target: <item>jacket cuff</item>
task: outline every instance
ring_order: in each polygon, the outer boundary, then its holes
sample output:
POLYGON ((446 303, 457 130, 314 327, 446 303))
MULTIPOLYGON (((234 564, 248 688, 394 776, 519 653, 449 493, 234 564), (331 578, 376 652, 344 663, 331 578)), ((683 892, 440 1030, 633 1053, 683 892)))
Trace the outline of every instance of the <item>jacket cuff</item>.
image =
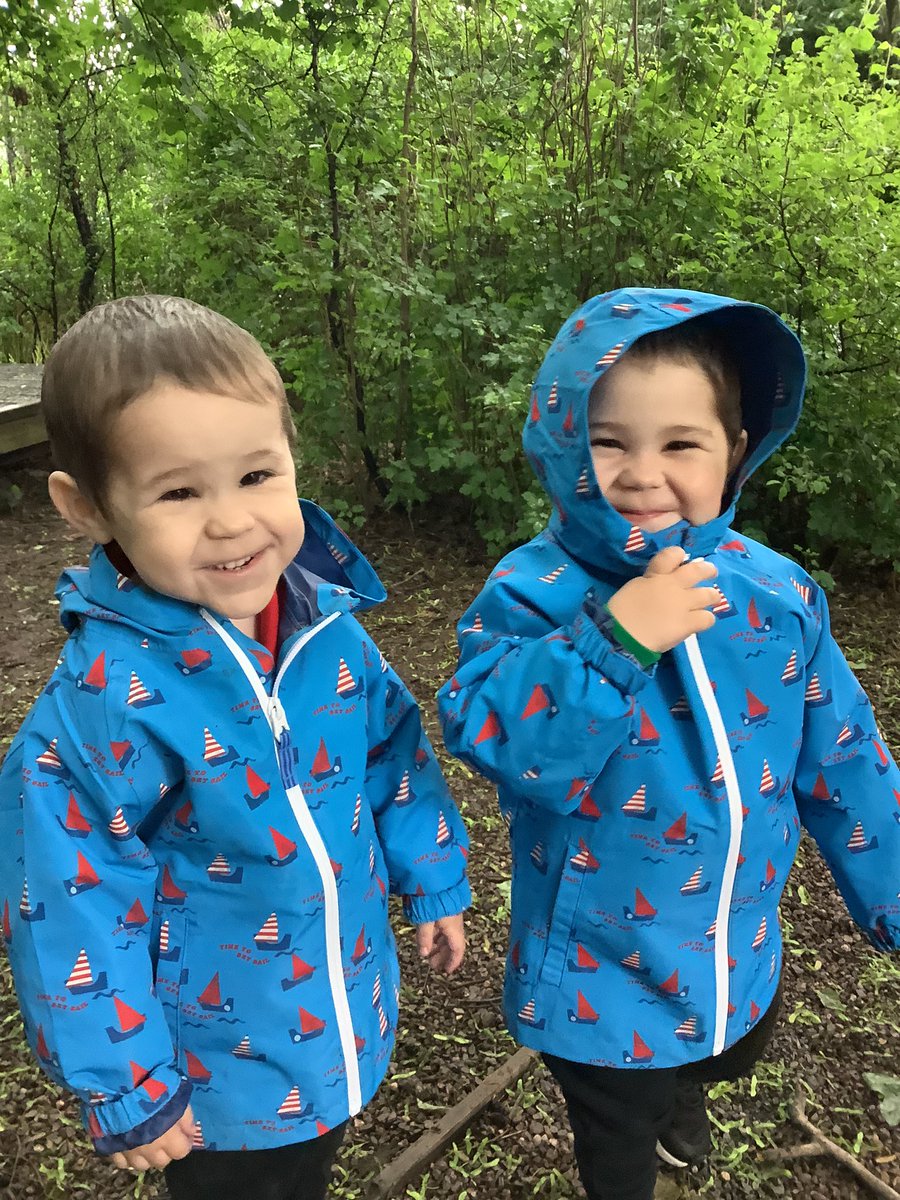
POLYGON ((471 905, 471 892, 468 880, 464 877, 459 884, 442 892, 429 895, 407 895, 403 897, 403 907, 406 918, 415 925, 433 922, 441 918, 458 915, 471 905))
POLYGON ((147 1144, 160 1136, 179 1120, 188 1106, 192 1090, 190 1082, 184 1079, 171 1067, 162 1067, 146 1078, 136 1089, 114 1100, 83 1106, 83 1118, 98 1154, 106 1156, 147 1144), (148 1082, 153 1093, 157 1093, 160 1085, 165 1086, 165 1095, 160 1097, 160 1103, 154 1106, 147 1089, 148 1082))
POLYGON ((589 593, 585 600, 583 609, 572 623, 573 644, 580 655, 592 666, 626 695, 634 695, 643 689, 655 675, 657 664, 644 668, 614 640, 611 623, 603 620, 606 615, 602 606, 589 593))

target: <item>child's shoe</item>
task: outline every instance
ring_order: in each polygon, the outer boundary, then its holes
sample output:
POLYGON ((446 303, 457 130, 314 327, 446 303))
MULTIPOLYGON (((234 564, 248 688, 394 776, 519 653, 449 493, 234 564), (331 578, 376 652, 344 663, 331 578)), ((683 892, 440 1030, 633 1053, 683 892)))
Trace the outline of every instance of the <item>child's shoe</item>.
POLYGON ((705 1094, 702 1084, 690 1081, 679 1081, 677 1085, 675 1109, 671 1125, 658 1139, 656 1149, 658 1157, 669 1166, 681 1168, 698 1165, 708 1156, 712 1148, 710 1129, 705 1102, 705 1094))

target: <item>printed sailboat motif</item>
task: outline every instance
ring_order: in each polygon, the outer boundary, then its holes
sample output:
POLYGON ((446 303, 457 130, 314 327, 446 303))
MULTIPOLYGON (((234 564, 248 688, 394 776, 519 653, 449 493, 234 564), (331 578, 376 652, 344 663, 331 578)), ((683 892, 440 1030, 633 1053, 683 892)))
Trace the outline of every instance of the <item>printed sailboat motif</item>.
POLYGON ((680 891, 683 896, 704 894, 709 891, 711 884, 710 880, 703 884, 700 883, 703 870, 703 866, 699 866, 693 873, 687 881, 681 886, 680 891))
POLYGON ((105 661, 105 650, 97 656, 86 673, 80 671, 75 678, 76 687, 91 694, 97 695, 106 688, 107 684, 105 661))
POLYGON ((646 784, 641 784, 637 790, 621 808, 622 813, 630 817, 648 821, 654 819, 657 811, 656 807, 648 809, 646 805, 646 784))
POLYGON ((410 785, 409 771, 405 769, 399 787, 394 797, 394 804, 398 807, 404 807, 411 803, 415 798, 415 794, 410 785))
POLYGON ((164 920, 160 926, 158 956, 159 960, 170 961, 177 961, 180 954, 180 948, 172 944, 170 940, 170 924, 168 920, 164 920))
POLYGON ((233 1056, 239 1059, 249 1060, 263 1062, 267 1061, 266 1055, 262 1053, 255 1053, 252 1049, 249 1035, 245 1035, 237 1045, 233 1048, 231 1052, 233 1056))
POLYGON ((223 747, 217 740, 208 727, 204 727, 204 746, 203 759, 212 766, 218 767, 234 761, 238 756, 237 752, 234 747, 223 747))
POLYGON ((867 852, 877 848, 878 844, 877 836, 866 839, 863 827, 862 822, 858 821, 847 843, 847 847, 850 852, 856 854, 867 852))
POLYGON ((667 996, 672 996, 680 998, 686 998, 689 992, 689 986, 679 987, 679 981, 678 970, 676 969, 669 977, 658 986, 660 993, 667 996))
POLYGON ((599 1015, 580 990, 576 991, 576 1009, 568 1008, 568 1020, 573 1023, 594 1025, 598 1021, 599 1015))
POLYGON ((779 790, 781 782, 779 778, 773 775, 769 766, 768 760, 764 759, 759 791, 762 796, 767 797, 771 796, 779 790))
POLYGON ((126 705, 139 709, 145 708, 164 703, 164 698, 158 689, 151 693, 142 682, 135 672, 131 672, 129 689, 126 701, 126 705))
POLYGON ((297 954, 292 954, 291 975, 281 980, 281 985, 283 990, 288 990, 311 979, 314 974, 314 968, 306 962, 297 954))
POLYGON ((205 1011, 222 1012, 232 1012, 234 1003, 232 996, 222 1001, 219 974, 217 971, 197 998, 199 1004, 205 1011))
POLYGON ((42 773, 60 776, 66 775, 67 771, 57 752, 58 738, 53 738, 43 753, 37 757, 36 762, 37 767, 42 773))
POLYGON ((568 961, 568 967, 569 971, 577 973, 595 973, 599 968, 599 961, 588 951, 580 943, 576 943, 576 952, 574 957, 570 957, 568 961))
POLYGON ((232 869, 224 855, 219 852, 207 868, 207 874, 209 879, 214 882, 233 884, 239 884, 243 876, 243 867, 237 867, 232 869))
POLYGON ((294 1085, 277 1111, 277 1115, 284 1119, 301 1119, 309 1115, 312 1110, 312 1104, 308 1102, 305 1106, 301 1103, 299 1087, 294 1085))
POLYGON ((125 841, 129 839, 134 835, 132 830, 129 826, 120 807, 118 807, 113 817, 108 825, 109 832, 114 839, 118 841, 125 841))
POLYGON ((776 870, 771 860, 767 860, 765 875, 764 879, 760 882, 760 892, 763 893, 770 889, 774 885, 776 878, 776 870))
POLYGON ((698 1026, 698 1019, 696 1015, 691 1015, 676 1028, 675 1033, 676 1038, 682 1041, 700 1044, 704 1042, 706 1038, 706 1034, 698 1026))
POLYGON ((126 1040, 142 1031, 146 1022, 146 1016, 123 1002, 117 997, 113 997, 115 1006, 118 1026, 106 1026, 106 1032, 111 1042, 116 1043, 126 1040))
POLYGON ((535 1001, 532 997, 518 1013, 518 1019, 520 1022, 538 1030, 542 1030, 545 1025, 545 1018, 536 1019, 535 1012, 535 1001))
POLYGON ((92 832, 92 824, 83 816, 73 792, 69 792, 67 811, 65 823, 62 821, 58 814, 56 820, 70 837, 81 839, 85 838, 92 832))
POLYGON ((75 875, 63 882, 68 893, 73 896, 89 890, 99 885, 102 881, 83 854, 77 852, 77 867, 75 875))
POLYGON ((638 975, 649 975, 651 969, 641 966, 641 956, 639 951, 635 950, 631 954, 620 960, 622 966, 626 967, 631 972, 638 975))
POLYGON ((246 788, 244 794, 244 798, 251 810, 256 809, 269 798, 270 790, 270 784, 261 778, 248 764, 245 768, 246 780, 246 788))
POLYGON ((279 951, 286 950, 290 943, 290 934, 285 934, 279 938, 279 927, 276 913, 272 912, 255 935, 254 940, 257 947, 262 950, 279 951))
POLYGON ((796 649, 793 650, 781 675, 781 681, 785 686, 789 686, 800 681, 802 677, 798 667, 798 657, 796 649))
POLYGON ((372 946, 371 939, 366 939, 365 926, 363 926, 358 935, 351 958, 352 964, 357 965, 365 959, 372 952, 372 946))
POLYGON ((211 665, 212 657, 208 651, 198 648, 192 648, 181 651, 179 658, 175 665, 183 675, 190 676, 206 669, 211 665))
POLYGON ((336 693, 343 698, 350 698, 361 694, 363 687, 362 679, 358 680, 354 679, 345 660, 341 657, 339 661, 338 678, 336 688, 336 693))
POLYGON ((95 978, 85 949, 83 947, 64 986, 74 995, 103 991, 107 986, 107 972, 102 972, 95 978))
POLYGON ((746 707, 741 713, 741 717, 744 725, 750 725, 758 723, 764 720, 768 717, 770 711, 769 707, 749 690, 745 688, 745 695, 746 707))
POLYGON ((184 1050, 187 1077, 195 1084, 201 1084, 208 1083, 212 1076, 212 1073, 195 1054, 188 1050, 184 1050))
POLYGON ((21 919, 30 922, 37 922, 45 919, 45 908, 43 900, 39 902, 32 907, 29 898, 27 877, 23 882, 23 889, 19 904, 19 912, 21 919))
POLYGON ((631 1053, 623 1051, 623 1059, 626 1064, 637 1063, 646 1064, 652 1061, 654 1056, 654 1052, 641 1037, 637 1031, 633 1031, 633 1048, 631 1053))
POLYGON ((670 708, 670 713, 673 718, 677 720, 687 720, 691 719, 692 715, 691 709, 686 697, 683 694, 670 708))
POLYGON ((300 1030, 292 1028, 289 1032, 291 1039, 296 1043, 312 1040, 322 1035, 326 1027, 326 1022, 301 1007, 298 1009, 300 1030))
POLYGON ((658 732, 646 711, 641 707, 638 731, 632 730, 629 734, 629 742, 634 746, 655 746, 659 744, 660 736, 658 732))
POLYGON ((297 857, 297 843, 269 825, 269 832, 275 848, 275 856, 266 855, 266 861, 271 865, 281 867, 293 862, 297 857))
POLYGON ((825 706, 831 703, 832 695, 830 688, 826 693, 822 692, 818 674, 814 672, 807 686, 804 698, 805 702, 808 707, 816 707, 825 706))
POLYGON ((194 834, 199 833, 199 824, 193 814, 193 806, 191 801, 187 800, 174 814, 174 823, 176 827, 183 832, 194 834))
POLYGON ((628 906, 624 906, 624 912, 626 919, 630 921, 648 924, 654 920, 657 915, 657 911, 639 889, 635 889, 635 904, 633 909, 628 906))
POLYGON ((764 915, 752 943, 752 949, 758 953, 766 937, 767 927, 767 921, 764 915))
POLYGON ((355 836, 359 835, 360 825, 361 803, 361 795, 358 794, 355 802, 353 818, 351 824, 351 833, 355 836))
POLYGON ((330 759, 324 738, 320 738, 319 745, 311 769, 312 778, 318 782, 337 775, 341 773, 341 757, 337 756, 334 761, 330 759))
POLYGON ((817 775, 815 783, 812 790, 812 797, 818 801, 825 803, 840 803, 841 797, 840 789, 836 789, 834 793, 830 793, 827 783, 821 770, 817 775))
POLYGON ((453 836, 447 824, 446 820, 442 811, 439 811, 439 816, 436 840, 436 844, 443 848, 449 845, 454 841, 453 836))
POLYGON ((663 837, 666 843, 670 845, 679 845, 692 846, 697 842, 697 833, 687 833, 687 813, 683 812, 677 820, 664 832, 663 837))
POLYGON ((579 839, 579 848, 576 854, 569 859, 569 864, 572 869, 582 874, 594 874, 599 868, 600 864, 587 845, 582 839, 579 839))
POLYGON ((548 868, 548 864, 546 854, 546 845, 539 840, 533 847, 530 853, 530 860, 534 867, 542 874, 546 874, 548 868))

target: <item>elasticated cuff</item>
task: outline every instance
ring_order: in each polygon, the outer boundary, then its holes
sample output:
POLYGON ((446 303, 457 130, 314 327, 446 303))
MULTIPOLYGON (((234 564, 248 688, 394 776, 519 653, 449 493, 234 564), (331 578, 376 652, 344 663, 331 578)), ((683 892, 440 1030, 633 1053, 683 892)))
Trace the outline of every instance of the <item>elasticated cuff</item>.
POLYGON ((142 1085, 117 1099, 83 1107, 83 1117, 98 1153, 104 1156, 146 1144, 161 1135, 181 1117, 188 1105, 192 1089, 191 1084, 171 1067, 158 1068, 145 1082, 161 1083, 167 1086, 166 1093, 155 1106, 142 1085))
POLYGON ((457 885, 442 892, 429 895, 405 895, 403 901, 404 914, 412 924, 417 925, 433 922, 441 918, 458 915, 471 905, 471 892, 468 880, 464 878, 457 885))
POLYGON ((587 599, 583 611, 576 617, 572 625, 574 646, 579 654, 592 666, 626 695, 634 695, 641 691, 654 676, 657 663, 643 669, 633 657, 627 654, 597 622, 593 616, 593 611, 602 612, 602 607, 587 599))

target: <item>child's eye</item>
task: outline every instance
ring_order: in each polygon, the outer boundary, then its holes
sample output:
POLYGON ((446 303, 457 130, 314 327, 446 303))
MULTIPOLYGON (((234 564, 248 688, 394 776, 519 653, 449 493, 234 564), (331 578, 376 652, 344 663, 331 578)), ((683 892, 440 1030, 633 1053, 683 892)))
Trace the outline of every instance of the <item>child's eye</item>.
POLYGON ((666 449, 669 450, 682 450, 699 448, 696 442, 677 440, 667 444, 666 449))
POLYGON ((241 486, 255 486, 263 482, 267 479, 272 478, 275 473, 270 470, 262 469, 250 472, 243 476, 241 480, 241 486))
POLYGON ((191 498, 194 494, 193 489, 184 487, 182 488, 173 489, 162 494, 159 499, 162 501, 182 501, 191 498))
POLYGON ((592 446, 605 449, 622 449, 622 443, 614 438, 600 437, 596 436, 590 440, 592 446))

